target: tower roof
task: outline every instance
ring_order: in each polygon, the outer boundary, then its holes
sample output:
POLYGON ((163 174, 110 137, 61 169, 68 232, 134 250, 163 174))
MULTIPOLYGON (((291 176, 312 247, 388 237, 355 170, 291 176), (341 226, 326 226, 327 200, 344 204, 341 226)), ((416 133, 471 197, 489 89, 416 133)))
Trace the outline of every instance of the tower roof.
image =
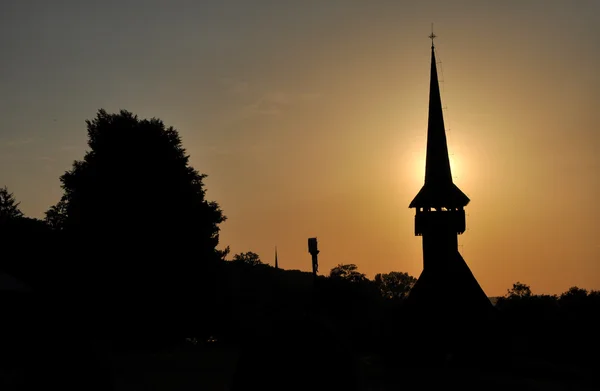
POLYGON ((463 207, 468 204, 469 198, 453 183, 449 159, 438 78, 433 38, 436 36, 432 34, 431 59, 431 68, 428 121, 426 158, 425 181, 424 185, 408 207, 463 207))

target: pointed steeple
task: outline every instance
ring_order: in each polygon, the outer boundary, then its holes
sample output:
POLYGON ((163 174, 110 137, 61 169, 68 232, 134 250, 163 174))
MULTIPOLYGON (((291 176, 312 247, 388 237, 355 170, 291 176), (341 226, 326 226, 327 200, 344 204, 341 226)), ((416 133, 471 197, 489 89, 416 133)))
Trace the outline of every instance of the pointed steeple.
POLYGON ((424 186, 413 200, 409 207, 424 208, 432 207, 437 208, 443 207, 452 208, 464 207, 468 204, 469 198, 453 184, 448 151, 437 71, 435 52, 435 47, 433 43, 434 33, 429 36, 432 40, 431 54, 430 88, 429 103, 426 158, 425 181, 424 186))
POLYGON ((409 294, 405 307, 408 312, 407 318, 413 319, 415 334, 420 335, 417 351, 427 356, 431 354, 459 353, 470 357, 474 352, 465 349, 471 344, 479 346, 482 341, 478 339, 469 339, 470 335, 468 331, 476 327, 487 327, 485 322, 492 316, 495 310, 462 256, 458 250, 458 237, 466 231, 465 207, 470 200, 452 181, 436 65, 436 56, 432 33, 430 88, 425 183, 409 206, 416 209, 415 218, 415 236, 421 236, 423 252, 423 270, 409 294), (451 343, 460 340, 459 344, 451 343))
POLYGON ((444 123, 440 92, 438 79, 435 54, 435 48, 432 42, 431 53, 431 66, 430 85, 427 142, 425 184, 431 183, 436 184, 447 184, 452 183, 452 178, 449 160, 447 142, 444 123))
POLYGON ((275 247, 275 268, 278 269, 278 260, 277 251, 277 247, 275 247))

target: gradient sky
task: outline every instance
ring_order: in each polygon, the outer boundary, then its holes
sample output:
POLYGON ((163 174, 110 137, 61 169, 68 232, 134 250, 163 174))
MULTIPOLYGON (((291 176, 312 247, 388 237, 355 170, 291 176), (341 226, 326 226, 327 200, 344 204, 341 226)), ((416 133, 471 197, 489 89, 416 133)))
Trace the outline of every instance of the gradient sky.
POLYGON ((573 286, 600 290, 600 157, 599 105, 600 101, 600 1, 499 1, 301 0, 295 1, 229 0, 209 1, 153 0, 58 1, 4 0, 0 5, 0 185, 8 185, 28 216, 39 217, 62 196, 58 178, 87 149, 86 119, 93 118, 100 107, 112 112, 125 108, 144 118, 157 117, 178 129, 195 168, 207 175, 207 197, 218 202, 229 219, 222 226, 221 242, 235 252, 256 251, 265 262, 272 262, 276 245, 279 250, 279 264, 284 268, 310 270, 307 237, 318 236, 321 274, 339 263, 355 263, 368 275, 395 270, 418 276, 422 268, 421 239, 413 235, 414 211, 407 206, 423 184, 427 115, 431 22, 434 27, 448 140, 455 183, 472 199, 467 209, 467 231, 459 238, 460 250, 488 296, 501 295, 517 280, 529 284, 534 293, 560 293, 573 286))

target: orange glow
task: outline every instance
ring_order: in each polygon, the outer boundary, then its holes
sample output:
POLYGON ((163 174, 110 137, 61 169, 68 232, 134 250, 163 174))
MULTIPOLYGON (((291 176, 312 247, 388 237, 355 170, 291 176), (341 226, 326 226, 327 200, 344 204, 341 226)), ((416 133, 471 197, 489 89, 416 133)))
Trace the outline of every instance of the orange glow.
MULTIPOLYGON (((600 2, 554 3, 550 8, 540 1, 463 6, 441 1, 408 6, 402 2, 347 2, 315 2, 314 8, 285 1, 265 8, 240 1, 237 7, 190 5, 186 12, 154 4, 143 11, 161 20, 166 14, 178 23, 126 25, 106 29, 102 21, 114 19, 110 9, 99 10, 93 26, 72 22, 81 19, 49 8, 30 18, 8 18, 3 26, 16 41, 4 48, 3 57, 15 62, 6 66, 0 139, 0 178, 17 197, 26 215, 39 217, 62 196, 58 178, 86 149, 85 121, 102 107, 111 112, 124 108, 144 118, 157 117, 178 129, 195 169, 206 174, 207 197, 218 202, 229 219, 222 225, 221 247, 230 246, 233 253, 255 251, 266 262, 272 262, 277 245, 280 268, 311 270, 306 238, 319 237, 320 273, 325 274, 338 263, 354 263, 371 278, 379 272, 402 271, 418 276, 422 268, 421 242, 413 230, 414 212, 407 207, 424 182, 430 56, 430 22, 435 21, 442 99, 454 182, 472 199, 467 208, 467 231, 458 239, 466 261, 488 296, 502 295, 516 280, 530 285, 534 293, 560 293, 575 285, 588 289, 600 289, 600 207, 600 138, 596 105, 600 100, 597 70, 600 2), (67 29, 46 29, 50 26, 71 26, 67 29)), ((138 17, 126 18, 119 14, 117 19, 137 23, 138 17)))

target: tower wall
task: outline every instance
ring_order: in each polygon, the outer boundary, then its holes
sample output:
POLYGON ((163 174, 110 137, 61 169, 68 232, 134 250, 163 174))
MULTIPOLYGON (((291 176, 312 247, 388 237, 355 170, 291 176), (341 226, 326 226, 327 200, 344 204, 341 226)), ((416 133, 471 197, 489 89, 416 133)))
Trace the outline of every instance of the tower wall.
POLYGON ((415 217, 415 236, 422 236, 423 254, 424 269, 434 269, 441 272, 445 270, 449 261, 458 250, 458 240, 457 235, 465 232, 465 213, 464 209, 456 210, 433 210, 423 211, 417 208, 417 213, 415 217))
POLYGON ((447 270, 449 262, 454 258, 454 254, 458 251, 458 241, 456 233, 447 231, 433 232, 423 235, 422 239, 423 253, 423 269, 443 273, 447 270))

